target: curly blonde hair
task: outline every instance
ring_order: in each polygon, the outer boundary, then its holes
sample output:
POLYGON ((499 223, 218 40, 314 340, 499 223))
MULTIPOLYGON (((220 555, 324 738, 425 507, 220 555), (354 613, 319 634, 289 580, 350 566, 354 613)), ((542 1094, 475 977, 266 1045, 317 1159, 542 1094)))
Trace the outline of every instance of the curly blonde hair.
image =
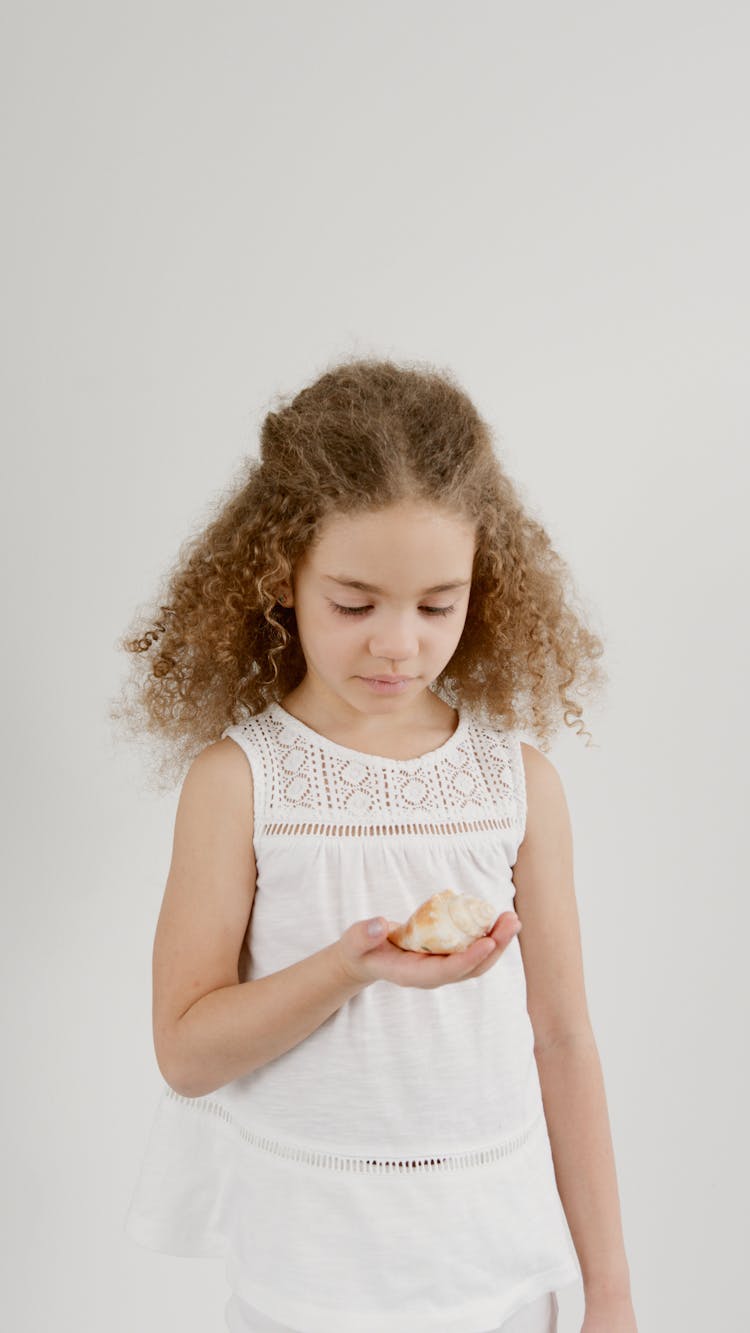
POLYGON ((136 740, 145 732, 168 744, 158 776, 172 786, 198 751, 219 738, 225 727, 282 700, 304 677, 306 665, 297 632, 294 608, 278 606, 277 595, 282 586, 292 586, 295 563, 316 540, 328 516, 377 511, 402 501, 425 502, 476 525, 476 546, 468 614, 458 646, 431 689, 452 707, 473 709, 487 721, 530 731, 545 751, 561 717, 581 733, 582 708, 571 695, 595 692, 609 678, 597 663, 604 646, 576 608, 570 572, 542 526, 526 510, 493 449, 491 431, 451 372, 420 363, 361 358, 337 363, 293 397, 276 396, 277 408, 266 415, 260 433, 260 459, 245 460, 238 482, 218 501, 207 526, 183 545, 153 605, 138 616, 117 646, 134 655, 137 668, 109 713, 136 740))

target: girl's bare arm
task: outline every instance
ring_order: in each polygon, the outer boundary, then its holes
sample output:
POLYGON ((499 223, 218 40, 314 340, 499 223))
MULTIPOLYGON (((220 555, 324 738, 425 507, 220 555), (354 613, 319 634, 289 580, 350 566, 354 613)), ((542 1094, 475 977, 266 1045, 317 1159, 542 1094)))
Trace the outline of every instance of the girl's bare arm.
POLYGON ((623 1237, 613 1149, 602 1072, 585 996, 581 942, 574 884, 572 834, 566 799, 558 772, 543 753, 523 743, 528 801, 527 827, 512 874, 516 888, 515 907, 524 925, 520 940, 527 986, 527 1005, 534 1033, 535 1051, 558 1188, 581 1267, 587 1307, 630 1305, 630 1278, 623 1237))
POLYGON ((194 760, 183 783, 176 815, 172 859, 155 935, 153 954, 153 1028, 156 1059, 165 1081, 181 1095, 202 1096, 268 1062, 300 1042, 369 982, 352 980, 340 965, 337 942, 276 973, 251 981, 239 982, 239 957, 251 912, 257 883, 253 843, 253 782, 248 758, 230 737, 209 746, 194 760))
POLYGON ((195 1002, 179 1020, 172 1035, 172 1059, 176 1077, 167 1080, 175 1090, 189 1097, 203 1096, 269 1062, 306 1038, 349 999, 369 984, 347 980, 338 963, 336 942, 294 964, 262 978, 216 989, 195 1002))

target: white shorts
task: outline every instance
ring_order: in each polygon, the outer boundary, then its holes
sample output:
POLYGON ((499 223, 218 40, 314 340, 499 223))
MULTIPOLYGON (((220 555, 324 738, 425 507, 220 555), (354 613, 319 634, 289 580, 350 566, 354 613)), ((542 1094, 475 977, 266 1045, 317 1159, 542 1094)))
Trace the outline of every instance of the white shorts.
MULTIPOLYGON (((557 1333, 559 1304, 555 1292, 548 1292, 520 1308, 496 1330, 488 1330, 487 1333, 557 1333)), ((233 1333, 299 1333, 277 1322, 240 1299, 234 1292, 225 1306, 226 1327, 233 1333)))

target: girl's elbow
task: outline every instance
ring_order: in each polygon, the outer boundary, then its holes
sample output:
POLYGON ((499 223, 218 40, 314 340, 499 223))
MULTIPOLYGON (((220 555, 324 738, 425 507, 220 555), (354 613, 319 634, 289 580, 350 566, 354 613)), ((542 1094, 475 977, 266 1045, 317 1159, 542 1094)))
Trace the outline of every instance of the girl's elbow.
POLYGON ((192 1098, 202 1095, 201 1091, 195 1089, 195 1081, 189 1077, 188 1073, 174 1057, 174 1052, 163 1043, 155 1043, 155 1055, 160 1074, 169 1088, 177 1095, 188 1098, 192 1098))

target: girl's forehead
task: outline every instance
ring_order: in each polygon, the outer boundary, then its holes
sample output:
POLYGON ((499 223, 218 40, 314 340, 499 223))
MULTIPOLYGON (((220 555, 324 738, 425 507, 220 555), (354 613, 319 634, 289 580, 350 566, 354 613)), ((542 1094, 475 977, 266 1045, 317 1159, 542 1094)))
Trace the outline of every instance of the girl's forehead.
POLYGON ((354 544, 373 549, 390 546, 395 538, 407 544, 419 542, 450 543, 464 545, 475 536, 476 524, 465 516, 447 512, 435 506, 404 503, 379 510, 348 514, 337 514, 329 516, 319 530, 314 550, 333 550, 354 544))
POLYGON ((475 527, 464 520, 424 509, 418 514, 415 510, 409 520, 403 512, 385 511, 331 524, 311 549, 303 563, 330 587, 345 586, 361 592, 384 593, 393 588, 414 587, 420 593, 457 590, 470 583, 475 549, 475 527))

